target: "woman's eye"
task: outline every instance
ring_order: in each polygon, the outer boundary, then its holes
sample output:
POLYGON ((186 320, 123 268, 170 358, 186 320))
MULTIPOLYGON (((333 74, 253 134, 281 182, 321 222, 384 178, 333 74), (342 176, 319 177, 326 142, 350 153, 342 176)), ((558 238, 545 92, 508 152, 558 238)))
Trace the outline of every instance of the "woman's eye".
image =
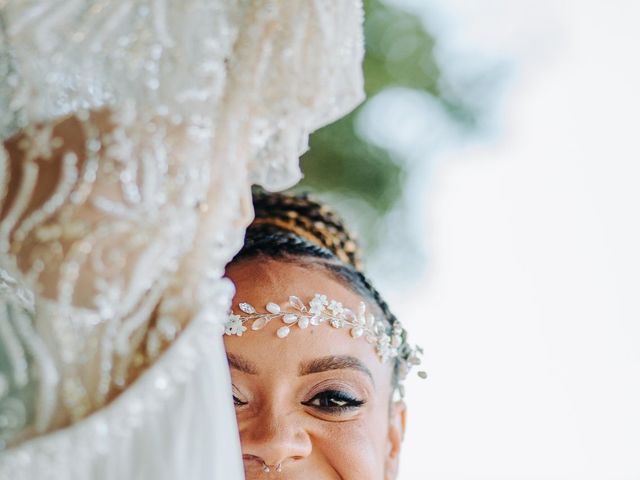
POLYGON ((242 396, 236 388, 237 387, 233 386, 232 391, 233 400, 235 407, 247 405, 248 402, 240 399, 242 396))
POLYGON ((339 391, 326 391, 318 394, 311 399, 303 403, 304 405, 313 407, 318 409, 330 411, 342 411, 355 409, 363 405, 365 402, 345 392, 339 391))
POLYGON ((235 395, 233 395, 233 399, 235 407, 236 406, 242 406, 247 404, 247 402, 242 401, 235 395))

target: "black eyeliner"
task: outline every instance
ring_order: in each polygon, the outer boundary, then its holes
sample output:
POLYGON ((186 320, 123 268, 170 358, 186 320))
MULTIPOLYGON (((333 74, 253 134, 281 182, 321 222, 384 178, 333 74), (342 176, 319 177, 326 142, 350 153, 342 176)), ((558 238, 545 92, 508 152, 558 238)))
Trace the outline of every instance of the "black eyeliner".
POLYGON ((329 390, 316 394, 311 400, 302 403, 305 405, 316 409, 333 412, 341 411, 345 411, 358 408, 365 404, 366 402, 355 397, 345 392, 336 390, 329 390), (345 402, 345 405, 313 405, 312 402, 319 399, 345 402))

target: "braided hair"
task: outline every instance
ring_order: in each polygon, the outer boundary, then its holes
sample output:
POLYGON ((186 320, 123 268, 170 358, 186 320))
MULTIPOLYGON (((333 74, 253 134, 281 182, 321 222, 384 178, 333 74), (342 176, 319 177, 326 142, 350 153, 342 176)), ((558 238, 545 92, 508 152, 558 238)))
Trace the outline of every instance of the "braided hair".
MULTIPOLYGON (((330 207, 311 199, 307 193, 297 194, 269 193, 256 189, 253 193, 253 202, 255 213, 255 219, 247 229, 243 246, 231 263, 258 257, 264 257, 280 260, 306 263, 310 261, 323 268, 362 297, 368 299, 378 309, 391 331, 398 321, 380 294, 363 272, 359 249, 355 239, 346 228, 343 221, 330 207)), ((401 351, 394 364, 393 384, 394 388, 399 388, 399 376, 400 360, 405 359, 411 353, 401 351)))

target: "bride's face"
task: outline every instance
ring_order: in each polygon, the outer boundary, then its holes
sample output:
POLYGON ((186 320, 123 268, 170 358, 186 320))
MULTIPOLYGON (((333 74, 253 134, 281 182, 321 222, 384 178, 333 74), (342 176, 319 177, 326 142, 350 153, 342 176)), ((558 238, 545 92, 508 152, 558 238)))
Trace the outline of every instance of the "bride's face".
MULTIPOLYGON (((242 337, 225 335, 247 480, 269 478, 288 480, 317 480, 332 479, 355 480, 389 480, 396 477, 399 450, 404 428, 404 403, 391 401, 391 366, 380 361, 371 345, 361 338, 353 339, 347 329, 335 329, 325 324, 301 330, 295 326, 287 338, 279 339, 275 331, 284 324, 277 318, 260 331, 248 330, 242 337), (271 474, 263 471, 264 463, 271 466, 271 474), (282 464, 282 472, 274 471, 277 464, 282 464)), ((248 302, 262 312, 269 301, 285 307, 290 295, 298 295, 306 304, 317 292, 356 310, 361 298, 323 270, 289 263, 255 259, 244 261, 229 267, 227 273, 237 286, 234 307, 240 302, 248 302)))

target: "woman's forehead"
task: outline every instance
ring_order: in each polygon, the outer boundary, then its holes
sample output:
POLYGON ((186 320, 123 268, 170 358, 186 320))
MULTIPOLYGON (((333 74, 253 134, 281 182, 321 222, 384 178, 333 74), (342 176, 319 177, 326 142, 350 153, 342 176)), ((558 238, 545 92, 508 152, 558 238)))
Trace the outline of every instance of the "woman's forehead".
POLYGON ((340 281, 331 273, 322 267, 311 264, 301 264, 290 261, 281 261, 259 258, 248 259, 228 267, 227 274, 236 286, 236 293, 234 299, 234 306, 241 302, 249 302, 257 308, 264 307, 267 303, 272 302, 283 304, 288 301, 289 296, 294 295, 299 297, 306 303, 317 293, 321 293, 331 299, 342 302, 346 307, 356 310, 358 305, 363 299, 351 289, 340 281))

